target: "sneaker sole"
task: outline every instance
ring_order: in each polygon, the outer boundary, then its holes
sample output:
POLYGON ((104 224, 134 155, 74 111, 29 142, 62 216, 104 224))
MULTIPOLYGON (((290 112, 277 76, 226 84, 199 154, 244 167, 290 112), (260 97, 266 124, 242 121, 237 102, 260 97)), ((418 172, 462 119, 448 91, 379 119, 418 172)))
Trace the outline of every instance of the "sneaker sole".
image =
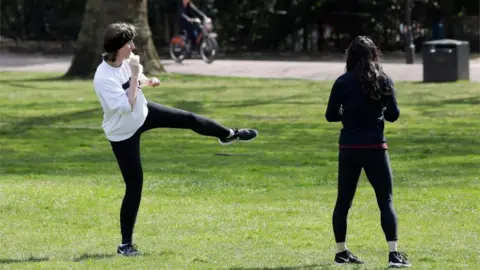
POLYGON ((411 264, 394 263, 393 263, 389 263, 389 267, 396 268, 407 268, 411 267, 411 264))
POLYGON ((363 265, 366 263, 360 263, 348 262, 344 262, 340 263, 338 262, 334 262, 335 265, 363 265))
POLYGON ((141 256, 141 254, 139 253, 129 255, 125 254, 117 253, 117 256, 130 257, 141 256))
POLYGON ((251 139, 247 140, 240 140, 238 139, 228 142, 225 143, 223 142, 219 139, 219 143, 222 145, 228 145, 238 141, 239 142, 249 142, 255 140, 258 135, 258 132, 256 132, 256 136, 251 139))

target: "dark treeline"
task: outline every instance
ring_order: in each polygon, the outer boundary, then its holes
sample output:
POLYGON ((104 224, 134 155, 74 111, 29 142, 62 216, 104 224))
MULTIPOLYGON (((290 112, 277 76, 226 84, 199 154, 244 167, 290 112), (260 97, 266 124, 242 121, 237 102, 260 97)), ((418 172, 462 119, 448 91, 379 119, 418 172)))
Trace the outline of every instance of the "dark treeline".
MULTIPOLYGON (((382 51, 403 50, 403 26, 405 14, 405 0, 234 0, 194 0, 195 4, 214 20, 222 49, 228 51, 297 51, 310 52, 343 50, 352 37, 358 34, 368 34, 381 44, 382 51)), ((81 26, 86 0, 1 0, 1 36, 18 41, 27 40, 40 41, 75 41, 81 26)), ((412 16, 413 30, 416 45, 437 35, 452 38, 468 40, 472 43, 472 49, 478 50, 479 29, 478 20, 479 4, 478 0, 413 0, 412 16), (444 23, 444 28, 438 28, 439 22, 444 23)), ((180 0, 148 0, 149 22, 156 48, 163 51, 172 35, 178 32, 176 21, 178 17, 177 10, 180 0)))

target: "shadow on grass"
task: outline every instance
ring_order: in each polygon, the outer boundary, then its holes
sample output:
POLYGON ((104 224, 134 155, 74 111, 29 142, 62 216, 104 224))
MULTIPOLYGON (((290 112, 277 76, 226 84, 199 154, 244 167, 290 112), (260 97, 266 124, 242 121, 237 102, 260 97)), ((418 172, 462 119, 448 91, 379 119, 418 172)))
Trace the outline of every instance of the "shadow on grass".
POLYGON ((478 82, 466 80, 449 81, 427 82, 426 82, 422 80, 420 81, 415 81, 407 82, 408 84, 419 85, 430 85, 439 86, 452 85, 456 85, 460 83, 472 83, 474 84, 478 82))
MULTIPOLYGON (((46 77, 47 76, 41 76, 29 78, 11 79, 4 79, 0 80, 1 85, 2 84, 6 84, 14 82, 22 82, 20 83, 29 82, 59 82, 80 81, 90 81, 93 79, 91 78, 84 78, 86 79, 80 78, 74 78, 64 77, 62 73, 61 75, 50 76, 46 77)), ((0 73, 0 75, 3 75, 8 76, 8 72, 6 73, 0 73)))
POLYGON ((30 256, 30 257, 22 259, 0 259, 0 264, 8 264, 21 263, 38 262, 42 262, 47 261, 50 259, 47 257, 38 257, 30 256))
POLYGON ((480 97, 467 97, 469 98, 464 98, 448 99, 429 101, 416 103, 413 105, 417 106, 438 107, 445 105, 476 105, 480 104, 480 97))
POLYGON ((34 85, 30 84, 25 84, 25 82, 24 81, 20 82, 11 82, 13 81, 6 82, 2 82, 0 81, 1 84, 9 87, 16 88, 25 89, 23 88, 34 89, 42 89, 34 85))
POLYGON ((321 264, 315 264, 296 266, 289 266, 269 267, 256 267, 250 268, 236 267, 232 267, 228 269, 230 270, 292 270, 311 269, 319 269, 329 267, 333 266, 332 265, 328 263, 325 263, 321 264))
POLYGON ((100 108, 93 108, 89 109, 61 114, 26 118, 22 121, 18 122, 14 124, 7 125, 3 130, 0 130, 0 135, 17 135, 26 132, 30 129, 35 126, 42 125, 50 125, 56 122, 67 122, 73 120, 85 119, 93 117, 98 115, 101 113, 100 108))
MULTIPOLYGON (((269 267, 247 268, 237 267, 229 268, 229 270, 294 270, 315 269, 330 269, 335 268, 338 266, 332 264, 326 263, 322 263, 324 264, 316 264, 297 266, 291 266, 269 267)), ((364 266, 360 265, 349 265, 351 266, 347 269, 364 269, 364 266)), ((372 268, 375 269, 391 269, 387 267, 382 267, 380 268, 372 268)), ((341 265, 340 268, 342 268, 341 265)))
POLYGON ((314 105, 319 104, 311 101, 314 97, 311 92, 307 94, 298 94, 287 96, 280 97, 276 98, 260 99, 254 99, 237 101, 225 102, 215 102, 219 104, 215 106, 218 108, 240 108, 257 106, 264 105, 274 104, 278 105, 279 104, 302 105, 314 105), (296 99, 308 100, 310 101, 293 101, 296 99))
MULTIPOLYGON (((142 143, 142 157, 146 172, 162 175, 166 172, 181 175, 188 175, 192 173, 188 168, 221 168, 241 164, 241 168, 249 170, 268 170, 275 171, 279 168, 297 167, 307 169, 316 166, 320 171, 324 167, 334 167, 336 162, 338 132, 336 128, 330 132, 319 133, 315 124, 295 123, 287 124, 280 122, 261 128, 261 137, 248 144, 248 151, 240 146, 233 148, 215 148, 206 150, 213 145, 208 142, 211 138, 175 136, 182 133, 164 134, 158 131, 151 131, 142 143), (280 139, 276 134, 283 134, 280 139), (187 153, 189 158, 185 159, 187 153)), ((4 164, 0 172, 19 175, 39 174, 52 175, 77 175, 94 173, 107 169, 117 173, 116 162, 107 142, 98 143, 91 141, 84 130, 78 133, 68 133, 69 140, 64 140, 59 144, 59 137, 42 133, 43 128, 32 136, 31 145, 23 145, 34 149, 34 145, 40 141, 43 145, 53 145, 50 152, 38 152, 34 155, 26 155, 12 147, 3 151, 7 154, 0 156, 0 163, 4 164), (85 152, 84 147, 91 149, 85 152)), ((474 155, 480 154, 480 148, 471 146, 480 144, 480 137, 469 134, 434 133, 430 134, 419 131, 412 134, 386 134, 390 148, 389 152, 395 167, 400 163, 416 160, 420 161, 409 170, 421 170, 424 175, 438 175, 437 169, 441 169, 444 176, 454 175, 460 171, 470 174, 475 170, 476 163, 466 160, 457 159, 449 161, 450 166, 457 166, 455 170, 447 169, 442 157, 474 155), (439 168, 424 168, 424 164, 438 164, 439 168)), ((98 130, 92 138, 104 139, 98 130)))
POLYGON ((179 109, 193 112, 198 113, 205 113, 206 111, 203 106, 202 102, 194 101, 179 101, 175 103, 172 107, 179 109))
MULTIPOLYGON (((112 258, 117 257, 121 258, 122 256, 117 255, 108 253, 109 254, 103 253, 96 253, 98 254, 92 253, 86 253, 74 258, 73 259, 74 262, 79 262, 89 260, 99 260, 112 258)), ((139 256, 134 256, 137 257, 141 257, 150 256, 153 254, 147 253, 142 252, 139 256)), ((166 253, 161 253, 160 255, 168 254, 168 252, 164 252, 166 253)))
POLYGON ((103 254, 101 253, 97 254, 93 254, 85 253, 73 259, 74 262, 78 262, 88 260, 97 260, 106 259, 114 257, 116 257, 116 255, 112 254, 103 254))
POLYGON ((247 94, 239 99, 229 100, 218 100, 218 99, 206 101, 207 102, 192 100, 194 101, 186 101, 182 96, 184 92, 191 92, 193 91, 202 93, 213 92, 220 93, 228 90, 230 86, 204 86, 206 87, 192 89, 187 87, 165 87, 157 91, 148 93, 148 100, 168 106, 191 111, 197 113, 205 111, 203 106, 207 104, 217 109, 232 108, 242 108, 273 104, 277 105, 281 104, 290 105, 317 105, 322 104, 321 97, 315 94, 312 90, 308 89, 300 93, 287 95, 277 96, 252 97, 247 100, 248 93, 253 93, 266 90, 266 86, 243 86, 239 88, 247 94))
MULTIPOLYGON (((196 87, 192 87, 191 85, 181 86, 176 85, 172 86, 166 85, 160 89, 163 91, 171 93, 176 95, 184 93, 189 93, 193 91, 196 92, 202 93, 217 92, 215 93, 223 92, 228 90, 233 86, 227 85, 215 85, 211 84, 213 85, 201 85, 203 86, 198 88, 196 87)), ((245 88, 249 90, 260 89, 264 89, 264 87, 257 87, 251 86, 245 87, 245 86, 241 88, 245 88)))

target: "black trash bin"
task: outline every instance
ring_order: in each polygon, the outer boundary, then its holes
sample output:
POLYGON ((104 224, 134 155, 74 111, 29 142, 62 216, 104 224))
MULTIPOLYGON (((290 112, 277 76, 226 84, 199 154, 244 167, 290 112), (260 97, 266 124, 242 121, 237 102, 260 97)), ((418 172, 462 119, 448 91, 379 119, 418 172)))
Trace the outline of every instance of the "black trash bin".
POLYGON ((424 82, 450 82, 460 80, 469 80, 469 64, 470 50, 468 41, 462 41, 456 40, 445 39, 441 40, 437 40, 425 42, 423 44, 423 72, 424 82))

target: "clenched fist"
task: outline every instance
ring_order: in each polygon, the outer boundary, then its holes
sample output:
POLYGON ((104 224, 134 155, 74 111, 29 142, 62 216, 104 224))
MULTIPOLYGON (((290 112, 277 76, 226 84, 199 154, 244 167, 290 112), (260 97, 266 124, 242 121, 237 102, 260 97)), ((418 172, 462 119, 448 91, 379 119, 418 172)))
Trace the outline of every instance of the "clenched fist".
POLYGON ((160 85, 161 84, 159 79, 155 77, 153 79, 152 77, 149 81, 149 85, 153 87, 156 87, 160 85))
POLYGON ((131 55, 128 62, 129 62, 130 70, 131 68, 132 77, 138 77, 140 73, 140 59, 138 55, 131 55))

